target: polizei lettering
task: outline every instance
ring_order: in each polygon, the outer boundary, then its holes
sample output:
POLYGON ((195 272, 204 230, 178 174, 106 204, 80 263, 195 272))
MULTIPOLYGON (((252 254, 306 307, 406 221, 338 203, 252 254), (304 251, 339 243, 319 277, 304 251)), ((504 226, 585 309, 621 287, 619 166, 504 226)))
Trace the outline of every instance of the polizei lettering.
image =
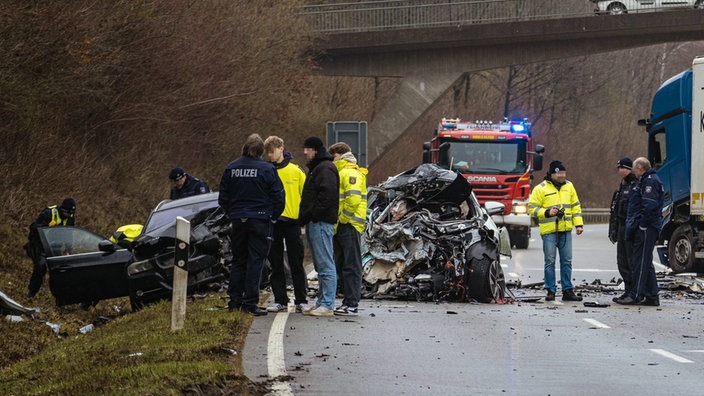
POLYGON ((471 182, 491 182, 496 183, 497 181, 496 177, 490 176, 468 176, 467 179, 471 182))
POLYGON ((256 178, 257 176, 257 169, 232 169, 231 172, 231 177, 242 178, 246 177, 247 178, 256 178))

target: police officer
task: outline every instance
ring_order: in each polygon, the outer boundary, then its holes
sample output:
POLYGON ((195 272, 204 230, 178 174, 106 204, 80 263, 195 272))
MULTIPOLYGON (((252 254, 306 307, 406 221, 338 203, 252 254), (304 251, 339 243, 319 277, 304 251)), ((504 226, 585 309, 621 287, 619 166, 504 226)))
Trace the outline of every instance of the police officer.
POLYGON ((560 256, 560 270, 563 301, 581 301, 582 297, 575 294, 571 280, 572 266, 572 239, 571 232, 574 226, 577 235, 581 235, 583 231, 583 220, 581 214, 581 205, 575 189, 572 183, 566 179, 566 168, 562 162, 555 160, 550 163, 548 173, 545 177, 543 182, 533 188, 529 202, 529 213, 538 219, 540 232, 543 242, 545 287, 547 291, 546 301, 554 301, 557 288, 555 270, 555 262, 558 251, 560 256))
POLYGON ((173 186, 171 190, 170 199, 174 200, 191 196, 210 192, 208 185, 203 181, 186 173, 181 167, 175 167, 170 171, 169 178, 172 182, 173 186))
POLYGON ((259 307, 259 289, 264 261, 268 255, 272 238, 273 224, 282 214, 285 204, 285 195, 282 183, 273 164, 260 158, 264 152, 264 144, 259 134, 251 134, 242 147, 242 155, 228 165, 221 179, 219 187, 219 204, 224 209, 232 223, 231 240, 233 255, 228 293, 230 297, 229 310, 243 310, 255 316, 267 315, 267 310, 259 307))
POLYGON ((636 176, 632 172, 633 161, 628 157, 623 157, 617 162, 616 166, 621 179, 618 190, 614 192, 611 203, 610 208, 609 229, 608 234, 609 240, 613 243, 617 243, 617 266, 625 287, 624 293, 618 297, 614 297, 613 302, 620 298, 625 298, 630 292, 633 286, 630 268, 630 261, 632 254, 632 243, 625 240, 626 230, 626 222, 629 198, 631 189, 636 186, 637 180, 636 176))
POLYGON ((652 260, 653 252, 662 224, 661 212, 664 201, 664 188, 659 178, 646 158, 640 157, 633 162, 633 171, 639 180, 632 192, 628 202, 628 210, 626 224, 626 240, 632 241, 633 245, 631 264, 633 287, 627 296, 615 300, 618 304, 631 305, 638 304, 652 306, 659 306, 659 291, 655 271, 652 260))
MULTIPOLYGON (((73 198, 65 198, 60 206, 50 206, 42 210, 36 220, 30 225, 29 230, 28 242, 25 246, 27 254, 33 261, 33 272, 30 279, 29 286, 28 297, 33 298, 38 292, 41 287, 45 275, 47 270, 46 256, 39 236, 38 229, 42 227, 71 226, 75 226, 76 202, 73 198)), ((71 246, 65 246, 64 254, 70 254, 71 246)))

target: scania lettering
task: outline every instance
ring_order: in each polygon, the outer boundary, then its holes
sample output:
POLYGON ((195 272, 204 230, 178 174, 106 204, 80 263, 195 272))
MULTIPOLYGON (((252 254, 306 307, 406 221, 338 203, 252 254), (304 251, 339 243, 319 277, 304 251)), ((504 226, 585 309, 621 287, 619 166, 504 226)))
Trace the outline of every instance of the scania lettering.
POLYGON ((531 219, 527 211, 527 205, 530 193, 530 183, 533 171, 542 169, 542 155, 544 147, 533 143, 530 123, 526 119, 514 120, 505 119, 500 123, 492 123, 484 121, 477 121, 473 123, 464 122, 459 119, 451 119, 443 118, 436 131, 433 140, 424 143, 423 162, 435 163, 445 168, 458 171, 472 184, 474 193, 482 206, 488 201, 496 201, 504 204, 505 212, 501 215, 493 215, 494 223, 508 229, 512 245, 520 249, 526 249, 529 244, 531 229, 531 219))

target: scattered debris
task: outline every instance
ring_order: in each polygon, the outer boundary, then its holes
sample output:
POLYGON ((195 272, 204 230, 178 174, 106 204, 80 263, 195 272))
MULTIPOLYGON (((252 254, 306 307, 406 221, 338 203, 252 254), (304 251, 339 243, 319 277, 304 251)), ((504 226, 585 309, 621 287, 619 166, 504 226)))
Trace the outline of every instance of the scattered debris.
POLYGON ((19 315, 25 314, 30 315, 34 313, 39 312, 38 308, 28 308, 23 306, 2 292, 0 292, 0 314, 19 315))
POLYGON ((611 304, 601 303, 600 303, 596 301, 586 301, 582 304, 586 307, 596 307, 603 308, 611 306, 609 305, 611 304))

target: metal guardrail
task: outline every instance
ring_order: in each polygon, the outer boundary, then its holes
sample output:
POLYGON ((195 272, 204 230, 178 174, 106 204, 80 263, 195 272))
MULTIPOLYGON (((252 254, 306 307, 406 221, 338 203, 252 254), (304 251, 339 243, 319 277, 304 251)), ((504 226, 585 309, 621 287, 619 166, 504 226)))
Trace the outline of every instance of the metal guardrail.
POLYGON ((582 208, 582 217, 585 223, 586 224, 609 223, 609 218, 610 212, 609 208, 582 208))
MULTIPOLYGON (((544 20, 595 15, 595 3, 586 0, 381 0, 380 1, 334 2, 304 6, 303 14, 318 32, 327 33, 359 32, 414 28, 445 27, 472 24, 499 23, 534 20, 544 20)), ((666 9, 652 7, 642 11, 660 11, 666 9)))

